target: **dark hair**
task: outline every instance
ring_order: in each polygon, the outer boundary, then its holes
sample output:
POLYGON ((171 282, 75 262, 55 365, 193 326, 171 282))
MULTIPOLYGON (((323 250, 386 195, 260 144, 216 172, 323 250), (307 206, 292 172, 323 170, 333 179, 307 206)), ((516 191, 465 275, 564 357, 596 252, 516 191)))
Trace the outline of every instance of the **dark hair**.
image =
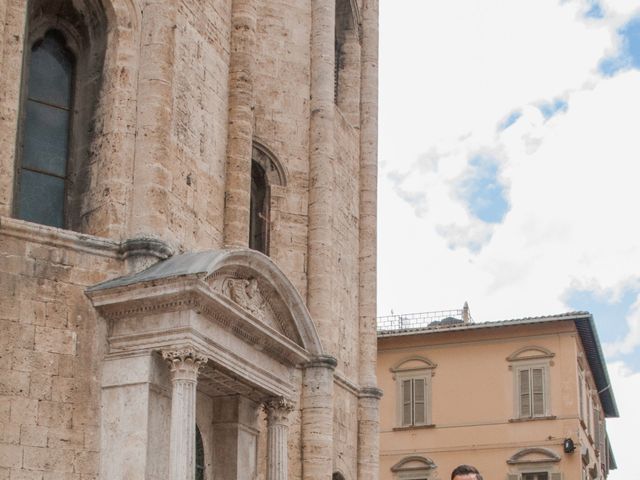
POLYGON ((475 474, 477 480, 483 480, 479 472, 474 466, 468 465, 462 464, 464 465, 460 465, 453 470, 451 474, 451 480, 452 480, 458 475, 475 474))

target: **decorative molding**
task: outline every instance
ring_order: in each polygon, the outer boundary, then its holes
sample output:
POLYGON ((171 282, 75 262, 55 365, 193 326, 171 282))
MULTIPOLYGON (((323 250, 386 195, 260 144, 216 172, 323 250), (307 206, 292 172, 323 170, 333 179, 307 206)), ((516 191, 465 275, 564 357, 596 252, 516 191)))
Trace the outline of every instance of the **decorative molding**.
POLYGON ((510 465, 527 464, 554 463, 560 462, 561 458, 553 451, 545 448, 537 447, 533 447, 531 448, 526 448, 519 451, 508 459, 506 463, 510 465), (543 458, 526 458, 531 456, 540 456, 543 458))
POLYGON ((119 252, 122 259, 126 259, 130 257, 144 256, 145 257, 154 257, 161 261, 174 255, 174 249, 165 241, 150 236, 148 237, 141 237, 128 239, 120 243, 119 248, 119 252))
POLYGON ((49 226, 42 225, 26 221, 3 216, 0 216, 0 234, 39 244, 60 248, 66 248, 94 255, 117 259, 121 258, 120 251, 120 243, 104 238, 93 236, 49 226))
POLYGON ((506 360, 510 362, 519 361, 525 361, 543 359, 548 359, 553 358, 556 354, 543 347, 537 346, 526 346, 517 350, 507 357, 506 360), (530 352, 532 354, 526 354, 530 352))
POLYGON ((414 356, 405 358, 389 369, 393 373, 402 371, 405 372, 427 370, 431 370, 437 368, 437 364, 425 357, 419 356, 414 356), (408 368, 404 368, 402 366, 410 362, 417 362, 421 365, 408 368))
POLYGON ((359 398, 370 398, 378 400, 382 398, 383 394, 383 390, 377 387, 362 387, 359 392, 359 398))
POLYGON ((316 367, 327 368, 333 370, 337 367, 337 359, 329 355, 319 355, 314 357, 306 363, 301 366, 304 368, 312 368, 316 367))
POLYGON ((410 456, 404 458, 391 467, 391 471, 395 473, 398 472, 412 472, 426 470, 426 471, 436 469, 437 465, 430 458, 419 456, 410 456))

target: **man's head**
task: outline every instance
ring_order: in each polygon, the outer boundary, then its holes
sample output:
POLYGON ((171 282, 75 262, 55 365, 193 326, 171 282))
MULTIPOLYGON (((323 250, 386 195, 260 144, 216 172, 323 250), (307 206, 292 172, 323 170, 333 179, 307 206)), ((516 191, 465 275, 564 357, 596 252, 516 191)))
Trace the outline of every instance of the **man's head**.
POLYGON ((483 480, 478 470, 474 467, 470 465, 460 465, 453 470, 451 474, 451 480, 483 480))

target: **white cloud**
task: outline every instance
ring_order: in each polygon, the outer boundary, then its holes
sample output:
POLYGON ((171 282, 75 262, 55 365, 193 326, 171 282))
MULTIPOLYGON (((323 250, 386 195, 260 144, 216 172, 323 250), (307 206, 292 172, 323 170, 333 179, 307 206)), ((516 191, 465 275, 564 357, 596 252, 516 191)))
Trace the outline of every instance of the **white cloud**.
POLYGON ((622 341, 609 343, 604 345, 604 350, 607 357, 612 357, 621 354, 630 354, 640 347, 640 295, 638 295, 629 312, 625 320, 629 331, 622 341))
MULTIPOLYGON (((379 314, 457 308, 468 300, 475 320, 493 320, 565 311, 562 294, 574 285, 593 285, 612 292, 636 276, 640 258, 640 223, 637 219, 640 202, 640 71, 628 71, 605 79, 597 72, 600 62, 619 48, 617 29, 640 11, 638 0, 608 0, 600 2, 606 17, 599 20, 583 17, 592 2, 547 0, 516 2, 509 0, 385 1, 381 3, 381 71, 379 223, 379 314), (508 187, 510 210, 502 222, 491 226, 476 219, 454 189, 474 152, 491 151, 500 159, 499 180, 508 187), (539 107, 561 98, 567 107, 546 119, 539 107), (503 131, 497 128, 516 110, 522 115, 503 131), (468 247, 478 243, 484 245, 477 250, 468 247)), ((635 479, 632 434, 640 428, 640 415, 634 405, 640 397, 640 374, 625 370, 622 363, 614 363, 609 367, 623 420, 610 422, 610 432, 620 470, 611 474, 610 480, 635 479)), ((606 347, 610 353, 631 353, 640 348, 640 306, 637 301, 628 318, 628 336, 621 342, 606 347)))

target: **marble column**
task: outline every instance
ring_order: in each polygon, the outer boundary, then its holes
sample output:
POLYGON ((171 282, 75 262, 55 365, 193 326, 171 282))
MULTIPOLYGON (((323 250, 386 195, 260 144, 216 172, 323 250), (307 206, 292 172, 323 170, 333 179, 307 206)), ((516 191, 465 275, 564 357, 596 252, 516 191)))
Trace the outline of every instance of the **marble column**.
POLYGON ((294 404, 290 401, 282 397, 278 397, 267 400, 264 405, 264 409, 267 414, 267 480, 287 480, 288 474, 288 417, 294 408, 294 404))
POLYGON ((171 373, 172 391, 170 441, 170 453, 169 457, 170 469, 169 480, 190 480, 194 479, 195 463, 196 391, 198 371, 201 365, 207 362, 206 356, 190 348, 163 351, 163 357, 169 364, 171 373))

